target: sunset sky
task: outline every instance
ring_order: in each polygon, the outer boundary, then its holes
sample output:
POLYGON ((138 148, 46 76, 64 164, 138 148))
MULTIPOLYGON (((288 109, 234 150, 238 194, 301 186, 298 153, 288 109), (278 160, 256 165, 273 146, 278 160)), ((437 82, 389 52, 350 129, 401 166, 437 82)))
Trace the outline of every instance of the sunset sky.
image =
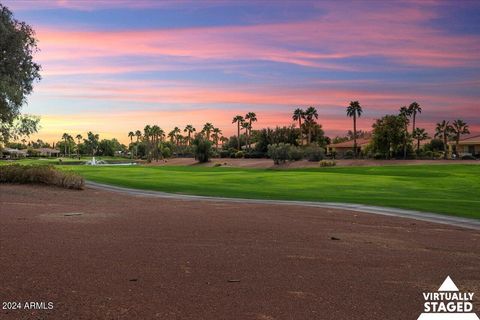
POLYGON ((42 81, 36 85, 24 112, 41 116, 42 131, 34 137, 51 142, 59 140, 64 131, 74 135, 91 130, 106 138, 116 137, 127 143, 127 132, 142 128, 147 124, 157 124, 166 131, 191 123, 199 129, 206 122, 212 122, 228 136, 237 130, 231 123, 233 116, 251 111, 256 112, 259 120, 255 128, 291 124, 291 111, 297 107, 316 106, 319 112, 319 121, 329 136, 341 135, 351 128, 351 121, 344 113, 350 100, 359 100, 365 112, 359 122, 360 129, 369 130, 374 119, 388 113, 396 113, 401 106, 417 101, 424 109, 418 120, 418 126, 433 130, 435 122, 460 118, 468 122, 472 132, 480 132, 480 1, 352 1, 196 1, 167 2, 142 0, 136 1, 0 1, 14 12, 16 18, 28 22, 36 31, 41 51, 36 56, 42 67, 42 81))

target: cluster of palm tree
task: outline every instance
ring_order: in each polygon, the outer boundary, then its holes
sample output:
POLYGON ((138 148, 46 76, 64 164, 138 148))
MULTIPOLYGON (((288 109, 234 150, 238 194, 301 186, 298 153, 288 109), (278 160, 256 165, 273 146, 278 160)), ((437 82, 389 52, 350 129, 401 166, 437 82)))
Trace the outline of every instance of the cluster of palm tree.
POLYGON ((240 139, 241 129, 245 130, 245 135, 247 148, 250 149, 250 145, 249 143, 252 131, 252 123, 257 121, 257 118, 256 113, 252 112, 248 112, 244 117, 240 115, 236 115, 233 119, 231 124, 236 123, 237 125, 237 135, 238 145, 238 149, 239 151, 241 147, 240 144, 240 139))
POLYGON ((218 150, 219 142, 225 143, 228 139, 222 136, 222 131, 210 123, 206 123, 200 132, 196 133, 196 128, 190 124, 186 125, 183 131, 187 134, 185 136, 181 134, 182 130, 178 127, 174 127, 167 135, 164 130, 157 125, 146 125, 143 131, 138 130, 129 132, 131 156, 134 157, 138 157, 138 146, 141 141, 145 144, 147 160, 156 159, 157 161, 160 157, 160 152, 159 145, 164 142, 165 142, 167 137, 171 143, 177 146, 190 146, 195 137, 199 135, 203 136, 207 140, 215 144, 218 150), (133 140, 136 136, 136 142, 134 145, 133 140))
MULTIPOLYGON (((62 139, 64 143, 64 156, 68 155, 70 156, 73 150, 72 149, 72 144, 74 147, 75 143, 74 138, 69 134, 67 133, 63 133, 62 138, 62 139)), ((76 134, 75 139, 77 139, 76 148, 77 156, 79 156, 79 147, 83 138, 81 134, 76 134)))
POLYGON ((310 106, 305 110, 298 108, 294 110, 292 117, 293 121, 298 121, 299 125, 300 139, 300 144, 303 145, 304 139, 303 131, 307 132, 307 144, 311 143, 312 132, 314 128, 317 124, 316 120, 318 120, 318 113, 315 107, 310 106))
POLYGON ((447 159, 447 141, 451 140, 455 141, 455 151, 458 155, 458 147, 461 136, 465 134, 470 134, 469 127, 467 123, 460 119, 456 119, 451 125, 449 121, 444 120, 436 124, 435 137, 443 140, 444 146, 444 158, 447 159))

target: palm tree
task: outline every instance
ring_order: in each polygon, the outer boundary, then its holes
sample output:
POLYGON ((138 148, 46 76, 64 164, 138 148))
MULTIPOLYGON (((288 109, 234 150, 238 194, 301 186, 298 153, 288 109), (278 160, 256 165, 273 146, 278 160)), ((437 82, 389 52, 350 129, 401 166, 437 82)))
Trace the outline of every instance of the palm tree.
POLYGON ((133 158, 133 149, 132 151, 133 145, 132 147, 133 142, 133 138, 135 135, 133 131, 131 131, 128 133, 128 137, 129 137, 131 141, 130 145, 131 155, 132 160, 133 158))
MULTIPOLYGON (((257 121, 257 117, 255 113, 253 112, 248 112, 245 117, 246 121, 247 119, 249 123, 249 126, 247 135, 247 139, 248 141, 251 134, 252 127, 252 123, 257 121)), ((250 149, 250 145, 247 143, 249 149, 250 149)))
POLYGON ((69 134, 67 133, 63 133, 62 138, 64 141, 64 156, 67 156, 67 141, 69 137, 69 134))
POLYGON ((135 157, 138 157, 138 147, 139 141, 142 136, 142 132, 140 130, 136 130, 135 132, 136 140, 135 157))
POLYGON ((405 161, 407 154, 407 147, 408 133, 408 129, 409 119, 411 115, 412 114, 410 109, 408 107, 404 106, 400 108, 400 112, 399 114, 402 119, 404 122, 404 139, 403 144, 404 155, 403 157, 405 161))
POLYGON ((203 132, 204 131, 206 135, 206 138, 209 142, 210 138, 210 134, 211 132, 214 128, 213 124, 209 123, 206 123, 203 128, 203 132))
POLYGON ((221 138, 220 136, 220 141, 222 144, 222 146, 228 142, 230 140, 226 137, 222 136, 221 138))
POLYGON ((441 123, 437 123, 436 126, 435 133, 435 137, 442 138, 444 143, 444 159, 447 159, 447 142, 452 133, 453 128, 452 127, 449 123, 449 121, 447 121, 443 120, 441 123))
POLYGON ((243 123, 244 122, 244 118, 242 116, 238 115, 233 118, 232 123, 237 123, 237 134, 238 146, 238 150, 240 150, 240 127, 243 123))
POLYGON ((312 143, 311 142, 312 127, 317 123, 316 122, 315 120, 318 119, 318 113, 315 107, 308 107, 305 112, 305 124, 308 130, 308 144, 312 143))
POLYGON ((299 122, 300 140, 300 144, 303 145, 302 128, 302 119, 305 119, 305 112, 303 109, 299 108, 297 108, 293 113, 292 119, 299 122))
POLYGON ((410 104, 408 108, 409 110, 409 112, 412 117, 412 125, 413 123, 412 134, 415 130, 416 118, 417 112, 419 115, 422 111, 422 109, 420 106, 417 102, 414 102, 410 104))
POLYGON ((251 126, 250 123, 246 122, 243 122, 242 125, 242 127, 245 131, 246 147, 249 146, 249 131, 251 130, 251 126))
POLYGON ((469 127, 465 121, 458 119, 453 122, 452 127, 452 133, 454 134, 455 142, 455 151, 458 156, 458 148, 459 142, 461 135, 468 134, 470 134, 469 127))
POLYGON ((214 128, 213 131, 212 138, 216 146, 217 152, 218 150, 218 144, 220 137, 222 133, 222 131, 218 128, 214 128))
POLYGON ((185 127, 184 132, 188 132, 188 145, 191 145, 191 134, 197 130, 190 124, 185 127))
POLYGON ((419 154, 420 145, 421 141, 428 139, 429 137, 428 133, 424 130, 426 129, 419 128, 415 128, 415 131, 413 132, 413 136, 417 141, 417 154, 419 154))
POLYGON ((80 160, 79 147, 79 146, 81 143, 82 138, 83 138, 81 134, 77 134, 75 138, 77 139, 77 155, 80 160))
POLYGON ((346 112, 348 117, 353 117, 353 133, 354 143, 353 148, 354 154, 354 158, 356 158, 357 154, 357 145, 356 141, 357 135, 356 125, 357 117, 359 118, 361 115, 363 111, 361 106, 359 102, 357 101, 351 101, 349 105, 346 110, 346 112))

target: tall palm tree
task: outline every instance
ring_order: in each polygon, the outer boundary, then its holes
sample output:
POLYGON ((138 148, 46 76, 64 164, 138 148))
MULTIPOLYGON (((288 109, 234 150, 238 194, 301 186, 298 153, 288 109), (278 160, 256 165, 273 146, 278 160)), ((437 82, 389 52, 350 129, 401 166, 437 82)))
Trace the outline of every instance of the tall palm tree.
POLYGON ((298 121, 299 122, 300 140, 300 144, 303 145, 302 128, 302 119, 305 119, 305 112, 303 109, 299 108, 298 108, 294 110, 292 118, 294 121, 298 121))
POLYGON ((452 123, 452 133, 454 134, 455 144, 455 151, 458 156, 458 148, 459 142, 461 135, 468 134, 470 134, 469 127, 465 121, 458 119, 452 123))
POLYGON ((359 102, 360 101, 351 101, 349 105, 346 110, 346 112, 348 117, 353 117, 353 129, 354 147, 353 145, 354 158, 358 157, 357 156, 357 141, 356 143, 357 136, 357 132, 356 127, 357 117, 359 118, 363 112, 362 108, 359 102))
POLYGON ((211 132, 214 128, 213 124, 209 123, 206 123, 203 128, 203 132, 204 131, 206 135, 206 138, 209 142, 210 138, 210 134, 211 132))
POLYGON ((232 123, 237 123, 237 134, 238 146, 238 150, 240 150, 240 128, 244 121, 244 118, 242 116, 238 115, 233 118, 232 123))
POLYGON ((215 143, 217 151, 218 151, 218 143, 221 136, 222 132, 219 128, 214 128, 213 131, 212 138, 214 143, 215 143))
POLYGON ((428 133, 422 128, 415 128, 415 131, 413 132, 413 136, 417 141, 417 154, 419 154, 420 146, 421 141, 428 139, 429 137, 428 133))
POLYGON ((251 126, 249 122, 243 122, 242 125, 242 127, 245 131, 246 147, 250 146, 249 145, 249 131, 251 130, 251 126))
POLYGON ((420 106, 417 102, 414 102, 410 104, 408 108, 411 116, 412 116, 412 125, 413 123, 412 134, 415 130, 416 126, 416 118, 417 112, 419 115, 422 111, 422 109, 420 106))
POLYGON ((138 157, 138 148, 139 140, 140 140, 142 136, 142 132, 140 130, 136 130, 135 132, 136 140, 135 157, 138 157))
MULTIPOLYGON (((252 123, 257 121, 257 118, 256 113, 252 112, 248 112, 245 117, 246 120, 248 120, 249 126, 247 135, 247 139, 248 141, 251 134, 252 127, 252 123)), ((249 149, 250 149, 250 145, 247 143, 249 149)))
POLYGON ((435 133, 435 137, 437 137, 443 139, 444 145, 444 159, 447 159, 447 142, 448 140, 451 136, 453 128, 452 127, 448 121, 443 120, 441 123, 437 123, 436 126, 435 133))
POLYGON ((147 161, 150 162, 151 162, 151 136, 152 130, 150 125, 146 125, 144 128, 144 131, 143 138, 145 142, 146 150, 147 161))
POLYGON ((77 139, 77 156, 80 160, 79 146, 81 143, 82 138, 83 138, 81 134, 77 134, 75 138, 77 139))
POLYGON ((190 124, 185 127, 184 132, 187 132, 188 134, 188 145, 191 145, 191 134, 197 130, 190 124))
POLYGON ((399 114, 402 119, 404 123, 404 127, 403 131, 404 135, 403 148, 404 155, 403 157, 405 161, 407 155, 408 129, 409 119, 412 114, 411 110, 408 107, 404 106, 400 108, 400 110, 399 114))
POLYGON ((131 151, 131 157, 133 160, 133 138, 135 135, 133 131, 131 131, 128 133, 128 137, 129 137, 131 141, 130 144, 130 148, 129 148, 131 151))
POLYGON ((311 142, 312 129, 316 122, 315 120, 318 119, 318 113, 315 107, 308 107, 305 112, 305 124, 308 130, 308 144, 312 143, 311 142))
POLYGON ((62 138, 63 141, 64 139, 64 156, 67 156, 67 146, 69 134, 67 133, 63 133, 62 138))

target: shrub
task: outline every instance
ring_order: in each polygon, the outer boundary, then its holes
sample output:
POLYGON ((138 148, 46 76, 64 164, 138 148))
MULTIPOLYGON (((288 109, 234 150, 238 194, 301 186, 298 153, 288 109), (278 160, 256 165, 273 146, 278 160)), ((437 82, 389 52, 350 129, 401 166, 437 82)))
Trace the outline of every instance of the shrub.
POLYGON ((226 150, 220 150, 219 154, 220 158, 228 158, 230 155, 230 151, 226 150))
POLYGON ((213 167, 218 167, 222 166, 222 164, 217 162, 218 163, 215 163, 213 167))
POLYGON ((172 157, 172 153, 170 148, 168 147, 163 147, 161 150, 161 151, 163 158, 170 158, 172 157))
POLYGON ((324 149, 316 145, 310 145, 305 149, 304 154, 305 157, 308 161, 317 162, 323 159, 324 159, 325 156, 324 149))
POLYGON ((346 159, 352 159, 354 158, 354 154, 353 150, 347 150, 344 154, 343 158, 346 159))
POLYGON ((378 153, 378 152, 374 154, 373 158, 376 160, 386 159, 385 158, 385 157, 382 153, 378 153))
POLYGON ((239 151, 235 153, 235 158, 244 158, 245 154, 245 152, 243 151, 239 151))
POLYGON ((246 153, 245 154, 245 158, 265 158, 266 155, 262 152, 256 151, 251 151, 246 153))
POLYGON ((212 152, 212 147, 211 142, 199 135, 195 138, 193 142, 195 159, 199 161, 201 163, 208 162, 211 156, 212 152))
POLYGON ((331 167, 336 166, 336 161, 332 160, 323 160, 319 162, 320 167, 331 167))
POLYGON ((477 159, 473 156, 471 155, 464 155, 460 158, 463 160, 475 160, 477 159))
POLYGON ((277 144, 274 144, 268 145, 268 150, 267 155, 275 162, 273 163, 277 165, 281 163, 285 163, 285 161, 289 159, 290 148, 291 146, 290 144, 280 143, 277 144))
POLYGON ((299 161, 299 160, 303 159, 303 152, 300 148, 295 146, 291 146, 289 150, 289 160, 295 161, 299 161))
POLYGON ((74 173, 61 171, 50 165, 23 165, 15 164, 13 165, 6 165, 0 166, 0 183, 10 183, 33 184, 40 184, 53 185, 71 189, 83 189, 84 185, 84 179, 80 176, 74 173))

